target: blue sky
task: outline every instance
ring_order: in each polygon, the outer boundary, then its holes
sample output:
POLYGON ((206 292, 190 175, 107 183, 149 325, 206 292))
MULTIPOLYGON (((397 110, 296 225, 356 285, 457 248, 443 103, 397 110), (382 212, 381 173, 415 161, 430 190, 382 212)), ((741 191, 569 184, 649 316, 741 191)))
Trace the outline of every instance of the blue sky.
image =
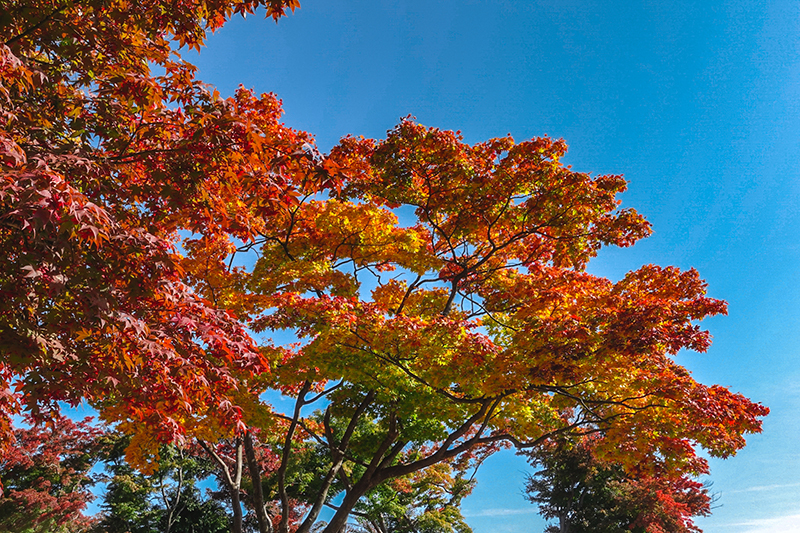
MULTIPOLYGON (((712 461, 712 479, 721 506, 698 524, 708 533, 800 532, 800 358, 800 252, 797 229, 800 213, 800 3, 788 0, 676 2, 591 0, 526 1, 340 1, 302 0, 302 9, 276 24, 259 16, 233 20, 209 40, 202 53, 185 55, 200 68, 200 78, 229 95, 240 83, 259 92, 274 92, 283 99, 288 125, 314 133, 321 150, 327 150, 345 133, 378 138, 409 113, 425 125, 461 131, 469 143, 511 133, 518 140, 545 134, 564 138, 571 148, 565 161, 581 172, 624 174, 631 184, 622 202, 648 216, 656 234, 630 249, 604 251, 589 270, 615 279, 647 262, 697 268, 709 284, 710 295, 730 302, 729 316, 706 321, 716 341, 707 354, 681 353, 679 359, 701 383, 720 383, 772 408, 762 435, 751 437, 747 448, 728 461, 712 461)), ((543 523, 520 495, 526 464, 508 452, 492 458, 479 475, 480 485, 463 507, 476 533, 542 531, 543 523)))

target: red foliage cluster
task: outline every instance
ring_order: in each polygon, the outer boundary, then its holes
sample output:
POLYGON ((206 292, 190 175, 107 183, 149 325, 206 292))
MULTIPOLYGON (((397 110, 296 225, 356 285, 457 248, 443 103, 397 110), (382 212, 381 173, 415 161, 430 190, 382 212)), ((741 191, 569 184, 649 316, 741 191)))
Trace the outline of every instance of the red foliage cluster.
POLYGON ((48 425, 15 430, 15 445, 0 452, 0 480, 4 488, 0 501, 0 529, 7 531, 35 530, 42 531, 69 523, 77 530, 92 523, 82 513, 93 498, 89 473, 95 461, 96 439, 102 432, 90 424, 90 418, 77 423, 65 417, 56 417, 48 425))

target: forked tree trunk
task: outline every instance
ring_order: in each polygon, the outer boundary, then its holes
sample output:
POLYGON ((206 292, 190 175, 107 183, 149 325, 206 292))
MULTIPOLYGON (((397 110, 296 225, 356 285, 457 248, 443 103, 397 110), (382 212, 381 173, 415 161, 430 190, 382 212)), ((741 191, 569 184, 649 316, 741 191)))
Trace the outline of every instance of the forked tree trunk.
POLYGON ((216 453, 212 447, 202 440, 198 439, 198 443, 212 458, 217 464, 222 474, 221 478, 230 495, 233 514, 233 518, 231 526, 231 533, 243 533, 243 515, 240 494, 242 471, 243 467, 242 440, 237 438, 235 443, 236 455, 235 471, 232 473, 223 459, 216 453))
POLYGON ((341 504, 328 524, 321 533, 341 533, 345 528, 348 518, 357 502, 373 487, 369 479, 363 478, 357 482, 346 494, 341 504))

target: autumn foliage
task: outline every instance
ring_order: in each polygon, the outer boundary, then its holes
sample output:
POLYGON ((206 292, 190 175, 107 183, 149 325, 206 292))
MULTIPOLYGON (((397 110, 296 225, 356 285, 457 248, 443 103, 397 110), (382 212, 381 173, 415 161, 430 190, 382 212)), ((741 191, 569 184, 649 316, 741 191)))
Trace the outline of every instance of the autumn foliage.
POLYGON ((238 390, 237 372, 264 372, 266 364, 242 326, 229 311, 199 297, 188 287, 174 243, 179 230, 246 238, 262 220, 253 216, 285 201, 280 173, 284 167, 303 168, 304 157, 286 158, 302 148, 304 136, 279 124, 280 105, 272 95, 258 98, 245 90, 225 101, 192 77, 195 70, 172 50, 172 42, 198 48, 206 35, 234 12, 251 12, 262 4, 277 19, 294 2, 206 2, 202 3, 91 1, 87 2, 14 2, 3 5, 2 32, 5 43, 0 49, 0 157, 3 167, 0 195, 1 289, 0 317, 2 433, 10 437, 9 416, 23 407, 38 419, 58 409, 55 402, 89 400, 107 422, 119 422, 137 435, 131 448, 132 460, 162 442, 179 439, 199 426, 230 430, 243 419, 231 396, 238 390), (245 206, 239 199, 244 190, 253 203, 245 206))
MULTIPOLYGON (((330 450, 329 478, 345 475, 343 503, 326 531, 337 531, 354 503, 382 483, 499 443, 533 448, 553 436, 604 434, 602 453, 627 467, 645 463, 674 472, 704 473, 706 463, 695 455, 694 444, 725 457, 744 445, 742 434, 759 430, 764 408, 723 388, 700 385, 670 357, 683 348, 705 351, 711 339, 694 321, 726 311, 724 302, 707 297, 697 272, 647 265, 615 283, 584 272, 584 267, 602 245, 626 246, 649 234, 649 224, 633 210, 619 210, 616 197, 626 186, 620 176, 588 176, 561 165, 565 144, 545 138, 518 143, 507 137, 469 146, 455 133, 426 128, 406 119, 382 141, 347 138, 330 152, 329 161, 346 177, 329 199, 309 198, 276 217, 256 243, 262 248, 251 274, 240 273, 247 296, 263 298, 249 313, 254 331, 288 329, 304 342, 293 348, 268 347, 275 388, 298 399, 294 417, 285 417, 330 450), (298 415, 311 394, 326 397, 320 421, 298 415)), ((223 290, 200 283, 198 291, 223 290)), ((220 255, 217 270, 226 268, 220 255)))
POLYGON ((82 514, 93 497, 90 491, 93 483, 89 473, 96 460, 98 440, 103 431, 91 425, 89 419, 77 423, 65 417, 58 417, 49 427, 35 426, 17 429, 15 433, 16 444, 0 453, 0 478, 5 492, 0 499, 0 531, 30 531, 35 532, 70 531, 80 531, 92 522, 82 514))
MULTIPOLYGON (((542 517, 558 521, 546 528, 545 532, 594 533, 620 533, 630 531, 636 533, 690 533, 701 531, 692 521, 695 516, 709 516, 713 500, 708 487, 686 475, 660 469, 655 472, 643 471, 636 466, 625 471, 619 464, 606 462, 596 454, 595 449, 600 442, 600 437, 594 435, 573 443, 558 438, 536 449, 525 452, 537 472, 528 478, 525 497, 539 506, 542 517)), ((644 470, 650 470, 652 465, 646 465, 644 470)))
MULTIPOLYGON (((175 47, 199 48, 205 36, 234 14, 263 9, 276 20, 298 4, 293 0, 200 2, 89 0, 80 2, 12 2, 3 7, 0 58, 0 346, 0 439, 12 443, 11 416, 26 411, 38 422, 58 416, 59 402, 89 401, 104 421, 133 436, 126 456, 133 465, 152 471, 161 444, 199 442, 220 468, 238 471, 239 483, 223 483, 238 507, 242 471, 249 472, 260 530, 308 532, 334 494, 344 495, 325 533, 340 532, 350 513, 391 483, 413 483, 440 468, 458 469, 504 446, 535 449, 554 437, 578 439, 601 433, 595 454, 624 467, 670 479, 706 472, 695 446, 724 458, 744 446, 744 434, 758 432, 767 409, 723 387, 700 385, 671 357, 684 348, 704 352, 711 338, 696 322, 725 312, 725 303, 709 297, 697 271, 647 265, 614 282, 584 271, 602 246, 629 246, 650 234, 650 225, 636 211, 618 207, 627 182, 618 175, 591 176, 564 166, 565 142, 544 137, 517 143, 511 136, 469 145, 458 135, 404 119, 382 140, 346 137, 324 157, 315 150, 311 136, 282 125, 279 100, 242 89, 226 99, 194 78, 194 67, 180 59, 175 47), (292 412, 273 410, 264 392, 294 398, 292 412), (284 345, 267 338, 286 331, 298 342, 284 345), (313 465, 316 482, 309 483, 303 465, 313 465), (308 511, 304 520, 293 509, 298 502, 308 511)), ((419 517, 413 509, 396 520, 419 517)))

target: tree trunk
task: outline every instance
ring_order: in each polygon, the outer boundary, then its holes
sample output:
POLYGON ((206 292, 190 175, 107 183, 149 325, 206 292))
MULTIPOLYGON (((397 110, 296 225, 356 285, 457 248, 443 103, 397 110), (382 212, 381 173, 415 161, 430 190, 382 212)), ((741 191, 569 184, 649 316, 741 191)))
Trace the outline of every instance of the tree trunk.
POLYGON ((373 486, 370 479, 363 477, 346 494, 341 504, 332 518, 322 533, 341 533, 344 529, 350 514, 353 508, 360 498, 366 494, 373 486))
MULTIPOLYGON (((260 470, 256 460, 252 436, 252 434, 249 430, 244 433, 244 444, 246 457, 251 480, 253 487, 252 496, 259 529, 259 533, 272 533, 272 523, 266 513, 260 475, 260 470)), ((285 509, 281 512, 287 513, 289 509, 285 509)))
MULTIPOLYGON (((296 533, 308 533, 317 517, 327 496, 328 491, 344 462, 345 453, 360 416, 377 395, 373 389, 367 393, 365 397, 356 409, 338 446, 334 442, 330 432, 326 430, 331 448, 333 463, 324 481, 323 486, 307 517, 298 529, 296 533)), ((348 490, 344 501, 348 501, 349 494, 354 490, 358 490, 363 484, 365 487, 345 511, 343 519, 337 519, 344 506, 335 514, 334 519, 341 523, 339 528, 343 527, 355 503, 370 487, 365 480, 372 477, 368 471, 355 486, 348 490)), ((339 529, 331 529, 330 523, 322 533, 339 533, 339 529)), ((278 533, 285 533, 284 528, 286 524, 282 522, 278 533)), ((326 421, 330 411, 326 409, 326 421)), ((326 429, 329 422, 325 421, 326 429)))
POLYGON ((233 512, 233 520, 231 528, 231 533, 243 533, 243 516, 239 491, 237 487, 236 489, 231 491, 231 500, 233 512))
POLYGON ((235 441, 236 456, 235 463, 235 472, 232 474, 226 463, 214 450, 209 444, 198 438, 198 443, 212 458, 217 464, 222 474, 222 480, 229 492, 233 511, 233 520, 231 526, 231 533, 243 533, 243 515, 242 511, 240 493, 243 462, 242 453, 242 442, 238 437, 235 441))
POLYGON ((567 512, 562 512, 559 516, 559 529, 560 533, 569 533, 569 521, 567 512))

